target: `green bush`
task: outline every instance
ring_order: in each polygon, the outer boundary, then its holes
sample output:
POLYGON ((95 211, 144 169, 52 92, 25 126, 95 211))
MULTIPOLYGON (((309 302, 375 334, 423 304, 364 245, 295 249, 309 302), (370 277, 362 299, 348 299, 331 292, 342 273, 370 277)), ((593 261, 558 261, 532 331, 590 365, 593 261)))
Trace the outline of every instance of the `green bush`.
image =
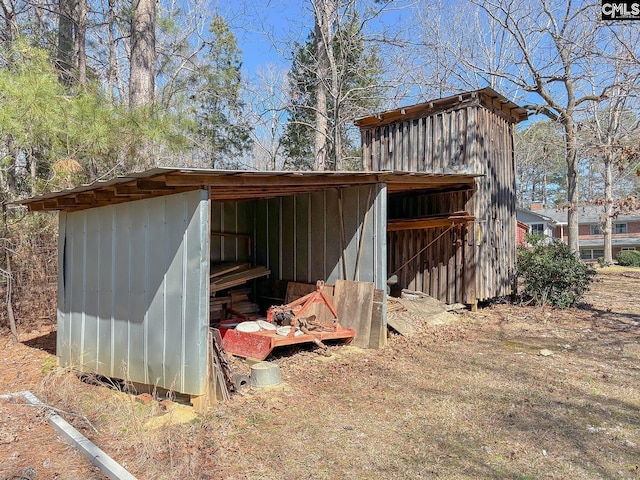
POLYGON ((617 260, 619 265, 624 266, 640 267, 640 252, 635 250, 631 251, 622 251, 617 254, 617 260))
POLYGON ((535 303, 542 306, 548 304, 560 308, 566 308, 575 306, 587 290, 596 272, 592 267, 584 263, 570 249, 568 245, 557 240, 553 240, 537 235, 527 237, 530 246, 520 246, 518 251, 517 268, 517 275, 523 280, 524 288, 524 294, 531 297, 535 303))

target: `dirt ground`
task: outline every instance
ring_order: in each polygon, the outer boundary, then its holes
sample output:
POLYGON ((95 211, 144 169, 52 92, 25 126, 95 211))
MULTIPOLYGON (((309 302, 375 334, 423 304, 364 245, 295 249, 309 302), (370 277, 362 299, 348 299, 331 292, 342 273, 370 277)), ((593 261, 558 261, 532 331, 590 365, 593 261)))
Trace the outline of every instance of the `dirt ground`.
MULTIPOLYGON (((269 359, 280 366, 284 384, 267 389, 248 389, 196 419, 188 408, 165 402, 142 403, 99 382, 81 382, 76 375, 54 370, 55 332, 49 327, 21 333, 23 343, 13 346, 3 331, 0 359, 0 394, 29 389, 46 402, 67 413, 60 414, 140 479, 202 478, 211 479, 640 479, 640 269, 602 269, 580 308, 562 311, 502 303, 457 316, 453 324, 432 326, 422 323, 412 337, 390 336, 388 348, 377 351, 334 345, 329 359, 306 349, 280 351, 269 359)), ((98 471, 54 434, 43 413, 14 401, 0 400, 0 480, 30 467, 39 479, 103 478, 98 471)), ((238 371, 248 374, 249 366, 243 361, 233 360, 238 371)))

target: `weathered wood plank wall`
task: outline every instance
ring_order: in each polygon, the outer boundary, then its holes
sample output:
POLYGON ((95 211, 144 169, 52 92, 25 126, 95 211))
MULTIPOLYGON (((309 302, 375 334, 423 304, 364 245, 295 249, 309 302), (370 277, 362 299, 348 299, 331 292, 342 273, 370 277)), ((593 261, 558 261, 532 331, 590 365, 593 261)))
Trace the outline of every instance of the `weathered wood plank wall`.
MULTIPOLYGON (((460 192, 449 192, 430 197, 419 198, 404 197, 396 203, 390 198, 389 209, 391 215, 407 218, 441 212, 443 208, 465 210, 476 216, 476 221, 468 226, 468 231, 452 231, 436 242, 420 260, 422 267, 418 268, 418 262, 400 276, 408 287, 423 291, 443 300, 473 303, 474 298, 480 301, 511 294, 514 286, 516 249, 515 186, 515 168, 513 152, 513 125, 517 122, 502 110, 501 104, 496 105, 495 100, 480 95, 466 98, 440 111, 432 108, 424 110, 421 116, 379 125, 361 126, 364 168, 371 170, 387 170, 441 173, 471 173, 484 175, 476 179, 474 195, 466 195, 463 205, 459 201, 460 192)), ((441 229, 431 229, 423 231, 390 232, 388 241, 389 272, 392 272, 421 248, 442 233, 441 229)))

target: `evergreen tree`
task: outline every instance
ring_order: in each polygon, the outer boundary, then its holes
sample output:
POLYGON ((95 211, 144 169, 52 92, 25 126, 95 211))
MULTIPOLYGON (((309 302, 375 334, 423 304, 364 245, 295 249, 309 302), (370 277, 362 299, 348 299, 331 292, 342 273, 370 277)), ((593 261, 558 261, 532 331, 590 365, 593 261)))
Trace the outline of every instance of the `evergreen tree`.
POLYGON ((241 52, 238 48, 236 38, 229 28, 223 17, 216 15, 210 25, 211 38, 207 43, 207 49, 205 61, 196 74, 190 78, 193 105, 194 121, 193 127, 197 138, 197 147, 202 153, 204 162, 212 168, 238 166, 232 162, 251 147, 250 134, 250 127, 243 118, 243 104, 241 92, 241 52))
POLYGON ((347 22, 337 27, 331 49, 336 72, 330 79, 319 79, 317 73, 317 60, 314 48, 316 32, 311 32, 304 44, 297 44, 289 77, 291 102, 287 109, 289 118, 285 128, 283 143, 287 158, 285 168, 305 170, 314 168, 314 140, 317 110, 316 105, 318 83, 322 81, 330 83, 327 89, 327 156, 329 169, 361 169, 359 135, 353 124, 354 119, 379 107, 381 95, 380 83, 382 68, 376 49, 368 48, 361 28, 362 23, 356 11, 352 11, 347 17, 347 22))

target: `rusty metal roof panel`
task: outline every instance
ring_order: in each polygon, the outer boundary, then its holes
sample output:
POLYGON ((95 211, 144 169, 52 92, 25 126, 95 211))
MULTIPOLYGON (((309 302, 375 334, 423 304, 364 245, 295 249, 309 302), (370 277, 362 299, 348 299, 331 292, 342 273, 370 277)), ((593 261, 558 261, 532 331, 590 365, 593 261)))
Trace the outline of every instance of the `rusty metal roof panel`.
POLYGON ((247 171, 177 168, 155 168, 144 172, 134 173, 107 181, 99 181, 67 190, 49 193, 14 202, 26 206, 32 211, 45 211, 50 210, 73 211, 123 203, 130 201, 208 188, 213 200, 226 201, 270 198, 322 191, 335 188, 386 183, 390 193, 429 188, 439 188, 472 184, 477 174, 470 172, 429 173, 425 172, 365 171, 335 171, 327 172, 305 171, 247 171))

